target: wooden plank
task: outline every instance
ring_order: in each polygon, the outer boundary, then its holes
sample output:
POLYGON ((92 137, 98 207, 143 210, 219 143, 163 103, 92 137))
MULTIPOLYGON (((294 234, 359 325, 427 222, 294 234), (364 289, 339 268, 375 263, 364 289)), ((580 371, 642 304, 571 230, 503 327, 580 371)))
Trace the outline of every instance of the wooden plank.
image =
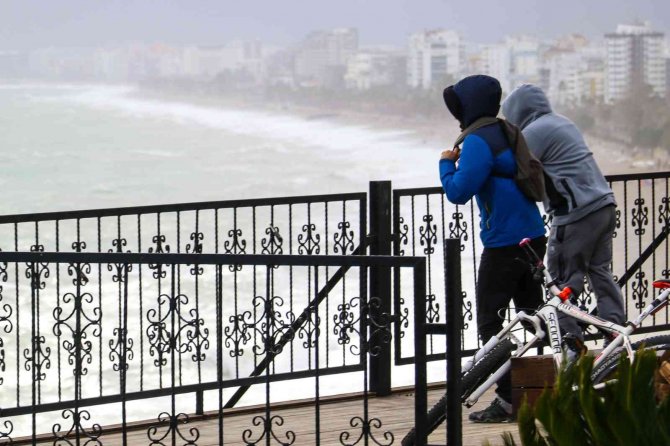
MULTIPOLYGON (((389 432, 393 435, 393 445, 399 445, 402 438, 414 424, 413 415, 414 394, 408 391, 381 398, 370 398, 368 408, 371 419, 379 420, 379 424, 373 423, 372 432, 380 444, 390 444, 389 432)), ((362 430, 360 420, 363 416, 364 406, 361 398, 320 404, 320 444, 324 446, 341 446, 343 440, 347 443, 355 443, 362 430)), ((311 446, 316 444, 316 408, 313 401, 303 401, 302 405, 293 404, 281 406, 271 412, 274 418, 273 431, 278 440, 272 439, 271 444, 280 444, 279 441, 291 442, 291 431, 295 436, 293 446, 311 446)), ((480 446, 486 440, 493 446, 503 446, 501 434, 509 430, 519 443, 516 423, 492 424, 475 424, 467 420, 468 414, 487 406, 494 397, 493 391, 488 391, 474 408, 463 408, 463 446, 480 446)), ((223 416, 224 445, 241 446, 259 439, 263 431, 263 425, 254 426, 254 420, 259 421, 265 415, 263 409, 258 406, 254 412, 240 411, 223 416)), ((176 444, 185 444, 197 431, 198 439, 194 442, 199 446, 217 446, 219 437, 219 420, 215 418, 195 419, 186 424, 180 425, 176 444)), ((146 426, 128 432, 128 445, 150 445, 146 426)), ((114 446, 123 444, 120 432, 109 432, 103 427, 104 434, 99 439, 104 446, 114 446)), ((447 439, 444 423, 428 438, 431 444, 445 444, 447 439)), ((444 388, 430 390, 428 401, 432 406, 443 394, 444 388)), ((155 433, 159 438, 167 431, 167 427, 162 427, 155 433)), ((160 443, 171 444, 171 433, 160 443)), ((54 444, 52 440, 38 443, 45 446, 54 444)), ((258 444, 266 444, 264 439, 258 444)))

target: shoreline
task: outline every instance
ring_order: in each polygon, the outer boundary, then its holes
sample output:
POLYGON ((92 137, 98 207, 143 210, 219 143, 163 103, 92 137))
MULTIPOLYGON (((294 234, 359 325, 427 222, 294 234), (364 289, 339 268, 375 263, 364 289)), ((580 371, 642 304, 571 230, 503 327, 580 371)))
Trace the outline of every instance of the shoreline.
MULTIPOLYGON (((387 113, 375 113, 339 107, 330 109, 310 104, 282 103, 275 101, 266 101, 221 95, 213 95, 209 96, 147 89, 139 86, 132 95, 142 99, 178 102, 207 107, 241 109, 249 111, 289 115, 303 120, 307 123, 314 121, 325 121, 347 126, 363 127, 379 131, 401 131, 420 145, 429 148, 434 147, 436 163, 441 151, 451 147, 451 142, 455 140, 460 132, 456 121, 445 110, 444 117, 439 119, 431 117, 409 116, 387 113)), ((622 144, 590 134, 583 135, 604 175, 612 175, 664 171, 670 169, 670 156, 657 150, 630 149, 622 144)))

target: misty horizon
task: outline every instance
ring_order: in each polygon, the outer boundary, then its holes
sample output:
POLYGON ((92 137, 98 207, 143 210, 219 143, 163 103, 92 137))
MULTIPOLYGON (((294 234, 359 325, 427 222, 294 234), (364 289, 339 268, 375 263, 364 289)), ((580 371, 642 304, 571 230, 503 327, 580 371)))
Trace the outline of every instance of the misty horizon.
POLYGON ((645 0, 636 2, 595 0, 585 5, 577 0, 568 0, 558 4, 537 4, 531 0, 514 0, 502 5, 492 1, 482 4, 429 0, 417 5, 404 0, 358 2, 351 0, 330 3, 289 0, 280 4, 258 1, 235 4, 204 0, 188 2, 125 1, 101 4, 79 0, 66 0, 51 4, 29 0, 4 5, 1 11, 0 50, 28 51, 43 48, 80 48, 115 47, 136 44, 163 44, 181 46, 213 46, 236 40, 258 40, 268 45, 287 46, 299 41, 314 30, 344 27, 357 28, 361 46, 384 45, 404 46, 411 33, 428 29, 452 29, 459 32, 466 40, 475 43, 494 43, 509 35, 529 34, 545 40, 575 33, 596 40, 613 31, 618 24, 649 20, 653 28, 666 33, 670 22, 670 3, 658 0, 645 0))

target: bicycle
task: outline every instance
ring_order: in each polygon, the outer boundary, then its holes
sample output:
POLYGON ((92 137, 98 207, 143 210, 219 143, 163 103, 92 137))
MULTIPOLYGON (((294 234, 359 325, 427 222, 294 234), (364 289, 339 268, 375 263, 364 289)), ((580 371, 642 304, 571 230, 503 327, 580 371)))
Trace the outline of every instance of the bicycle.
MULTIPOLYGON (((550 275, 543 262, 530 245, 530 239, 524 239, 519 244, 527 253, 535 271, 544 277, 545 283, 551 297, 538 309, 531 314, 519 310, 513 319, 496 335, 487 341, 462 368, 461 379, 461 401, 466 407, 470 407, 511 368, 511 357, 520 357, 547 337, 556 369, 560 370, 564 355, 558 320, 558 312, 569 315, 587 326, 592 326, 610 336, 611 341, 598 355, 594 361, 592 379, 596 387, 602 387, 611 379, 619 363, 619 359, 624 355, 632 361, 636 350, 642 346, 659 351, 670 349, 670 335, 660 335, 646 338, 632 343, 630 337, 646 318, 656 313, 670 303, 670 280, 657 280, 653 282, 653 287, 661 290, 660 294, 632 321, 628 321, 623 325, 612 323, 582 310, 570 302, 572 291, 567 287, 559 289, 556 282, 550 275), (525 329, 532 327, 531 334, 528 340, 522 341, 514 333, 520 324, 525 329)), ((445 391, 444 395, 427 413, 427 431, 429 435, 446 419, 446 406, 448 396, 445 391)), ((415 431, 413 427, 401 442, 402 446, 411 446, 415 444, 415 431)))

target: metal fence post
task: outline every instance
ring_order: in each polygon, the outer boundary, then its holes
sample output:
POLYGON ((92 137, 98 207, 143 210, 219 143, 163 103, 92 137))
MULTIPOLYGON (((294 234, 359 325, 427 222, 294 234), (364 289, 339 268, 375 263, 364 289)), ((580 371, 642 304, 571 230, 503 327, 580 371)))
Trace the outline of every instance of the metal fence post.
POLYGON ((462 422, 461 389, 462 323, 461 253, 460 255, 460 239, 446 239, 444 247, 446 314, 446 322, 447 334, 446 338, 447 362, 447 393, 451 397, 447 398, 446 410, 446 437, 448 446, 462 446, 462 422))
MULTIPOLYGON (((369 196, 370 200, 369 209, 370 232, 372 236, 372 242, 370 246, 370 255, 391 255, 391 181, 372 181, 370 185, 370 191, 369 196)), ((380 396, 389 395, 391 391, 391 343, 380 345, 381 349, 379 354, 370 358, 370 366, 369 389, 380 396)), ((370 297, 378 298, 381 304, 370 317, 379 319, 382 314, 392 315, 391 280, 391 269, 387 267, 371 267, 370 272, 370 282, 369 287, 370 297)))
POLYGON ((414 365, 415 373, 415 443, 418 446, 425 446, 427 442, 427 369, 426 346, 426 262, 423 258, 413 269, 414 292, 413 296, 414 302, 414 327, 415 361, 414 365))

